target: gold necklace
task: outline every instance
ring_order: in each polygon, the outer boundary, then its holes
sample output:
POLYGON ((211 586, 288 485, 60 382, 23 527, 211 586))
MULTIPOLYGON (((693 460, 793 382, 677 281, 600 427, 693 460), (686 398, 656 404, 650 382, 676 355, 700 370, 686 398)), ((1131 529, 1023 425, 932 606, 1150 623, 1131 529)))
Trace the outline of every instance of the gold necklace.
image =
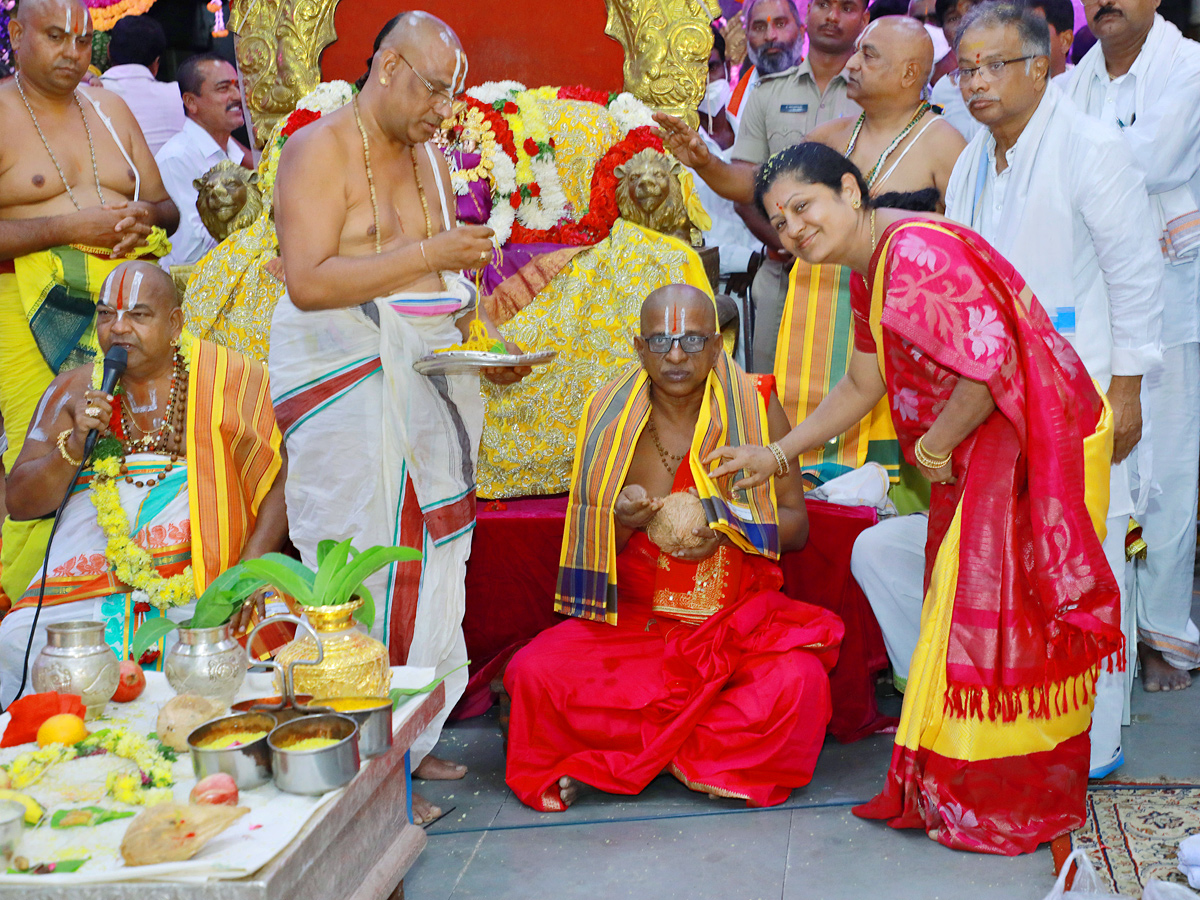
POLYGON ((870 215, 871 241, 871 254, 873 255, 875 251, 877 242, 876 235, 876 209, 872 207, 870 215))
POLYGON ((680 462, 686 457, 687 453, 676 455, 667 452, 661 443, 656 425, 652 416, 648 422, 648 428, 660 459, 666 470, 673 475, 680 462))
MULTIPOLYGON (((375 254, 381 254, 381 235, 377 196, 371 163, 368 137, 360 114, 357 94, 353 101, 353 107, 364 150, 364 160, 369 189, 373 217, 375 254)), ((410 156, 415 180, 423 212, 425 228, 425 239, 432 237, 432 223, 425 191, 421 177, 415 145, 410 145, 410 156)), ((439 278, 445 287, 444 276, 439 272, 439 278)), ((404 233, 403 223, 399 222, 400 228, 404 233)))
MULTIPOLYGON (((43 132, 23 89, 19 72, 14 74, 15 80, 19 93, 46 150, 61 179, 69 198, 77 210, 82 210, 52 149, 46 137, 43 132)), ((105 202, 98 173, 93 140, 84 110, 77 94, 74 90, 72 96, 81 115, 87 136, 92 168, 98 195, 102 206, 105 202)))

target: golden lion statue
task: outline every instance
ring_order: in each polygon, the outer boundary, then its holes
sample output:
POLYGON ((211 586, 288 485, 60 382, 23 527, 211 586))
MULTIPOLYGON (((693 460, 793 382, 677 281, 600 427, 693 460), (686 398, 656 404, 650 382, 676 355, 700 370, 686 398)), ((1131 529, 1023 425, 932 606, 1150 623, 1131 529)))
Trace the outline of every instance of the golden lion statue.
POLYGON ((207 230, 218 243, 234 232, 249 226, 261 213, 263 206, 262 194, 258 186, 258 174, 228 160, 223 160, 192 183, 198 192, 196 205, 202 221, 207 230))
POLYGON ((681 183, 684 170, 677 160, 653 149, 645 149, 631 157, 625 164, 616 166, 613 174, 618 180, 616 200, 621 218, 646 228, 678 238, 693 246, 702 246, 701 232, 692 220, 681 183))

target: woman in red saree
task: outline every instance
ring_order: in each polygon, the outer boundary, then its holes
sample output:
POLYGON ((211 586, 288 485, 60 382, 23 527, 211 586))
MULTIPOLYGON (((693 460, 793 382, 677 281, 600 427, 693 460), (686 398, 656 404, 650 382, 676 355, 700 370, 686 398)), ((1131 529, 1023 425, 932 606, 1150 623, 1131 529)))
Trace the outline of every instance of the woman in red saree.
MULTIPOLYGON (((933 482, 921 629, 884 791, 854 812, 862 817, 887 819, 893 827, 923 827, 933 839, 953 848, 1015 856, 1083 823, 1093 690, 1100 660, 1120 646, 1118 589, 1101 551, 1111 450, 1111 412, 1069 344, 1058 335, 1016 270, 976 233, 939 217, 872 208, 860 174, 853 164, 825 146, 805 142, 772 157, 759 175, 756 197, 787 248, 810 263, 838 263, 854 269, 855 350, 845 378, 778 446, 789 460, 857 423, 886 393, 904 457, 933 482)), ((777 457, 766 447, 719 448, 710 459, 724 458, 714 477, 745 468, 749 474, 736 486, 754 485, 777 473, 777 457)))

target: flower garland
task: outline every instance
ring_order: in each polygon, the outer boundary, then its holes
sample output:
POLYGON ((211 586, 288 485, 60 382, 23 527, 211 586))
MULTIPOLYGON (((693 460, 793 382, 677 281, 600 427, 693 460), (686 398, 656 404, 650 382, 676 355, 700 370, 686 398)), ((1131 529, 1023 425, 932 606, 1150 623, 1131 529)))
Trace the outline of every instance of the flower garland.
POLYGON ((112 771, 106 779, 106 793, 114 799, 127 804, 148 806, 171 800, 174 781, 170 758, 154 748, 147 739, 121 728, 100 730, 72 746, 54 744, 19 755, 9 766, 9 775, 15 789, 19 790, 36 782, 55 764, 94 755, 110 754, 133 762, 137 766, 138 772, 112 771))
MULTIPOLYGON (((179 574, 165 578, 158 574, 151 554, 136 542, 130 532, 130 521, 121 504, 118 482, 122 476, 121 467, 122 443, 116 435, 110 433, 97 443, 92 467, 95 474, 91 486, 91 500, 97 511, 97 522, 107 540, 106 555, 111 569, 122 583, 146 595, 146 601, 159 610, 165 610, 189 603, 196 597, 195 578, 190 564, 179 574)), ((179 353, 183 359, 185 371, 189 369, 193 338, 185 330, 180 337, 179 353)), ((98 356, 94 364, 91 383, 94 389, 101 388, 103 373, 103 358, 98 356)))
POLYGON ((90 12, 93 26, 96 31, 109 31, 122 17, 145 14, 154 4, 155 0, 84 0, 90 12))
POLYGON ((512 240, 519 243, 550 242, 577 246, 595 244, 607 237, 619 215, 616 199, 617 180, 613 171, 642 150, 651 149, 664 152, 663 142, 649 126, 641 126, 629 132, 623 140, 613 145, 598 162, 593 170, 588 213, 577 222, 569 222, 549 231, 536 231, 515 227, 512 240))
MULTIPOLYGON (((495 242, 499 247, 508 242, 516 219, 516 211, 509 200, 518 190, 516 176, 516 150, 511 129, 503 116, 492 105, 468 95, 464 98, 469 110, 476 110, 490 129, 498 150, 493 157, 492 182, 493 203, 487 224, 495 233, 495 242)), ((465 184, 462 190, 455 193, 465 193, 468 188, 465 184)))
POLYGON ((542 104, 546 98, 542 88, 532 91, 515 92, 508 101, 496 101, 507 114, 517 151, 516 164, 516 179, 519 190, 509 197, 510 205, 515 209, 518 223, 530 229, 541 230, 553 228, 567 213, 567 202, 555 160, 554 143, 541 110, 542 104))

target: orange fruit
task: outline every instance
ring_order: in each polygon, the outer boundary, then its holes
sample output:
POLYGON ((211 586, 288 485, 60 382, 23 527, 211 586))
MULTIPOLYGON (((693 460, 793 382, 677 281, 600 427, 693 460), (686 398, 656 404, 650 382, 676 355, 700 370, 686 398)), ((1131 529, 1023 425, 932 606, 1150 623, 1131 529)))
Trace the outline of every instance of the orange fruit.
POLYGON ((36 739, 40 748, 52 743, 57 743, 65 745, 72 745, 86 738, 89 733, 82 719, 77 715, 66 713, 52 716, 44 721, 38 729, 36 739))

